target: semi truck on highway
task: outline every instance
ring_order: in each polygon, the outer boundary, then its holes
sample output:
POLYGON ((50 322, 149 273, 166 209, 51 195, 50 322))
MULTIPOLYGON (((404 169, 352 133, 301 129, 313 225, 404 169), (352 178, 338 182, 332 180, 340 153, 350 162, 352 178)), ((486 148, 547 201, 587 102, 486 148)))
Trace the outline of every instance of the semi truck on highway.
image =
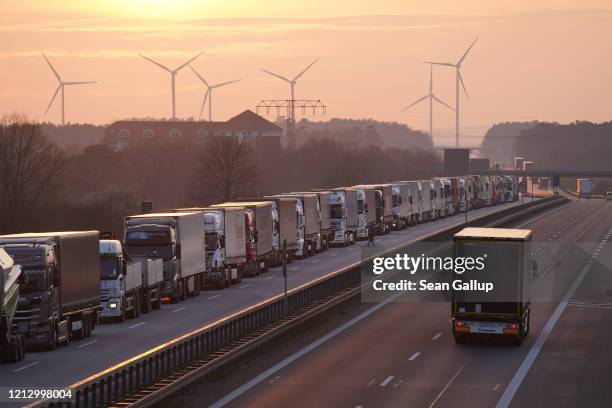
POLYGON ((146 258, 131 260, 125 255, 120 241, 111 239, 102 239, 99 244, 100 252, 100 295, 101 307, 100 318, 111 318, 123 322, 127 317, 137 318, 141 312, 147 313, 152 309, 159 309, 161 305, 161 288, 163 281, 163 266, 161 260, 152 261, 146 258))
MULTIPOLYGON (((267 271, 269 267, 275 264, 275 254, 273 244, 273 232, 272 201, 261 201, 228 202, 211 206, 213 208, 238 207, 242 207, 249 211, 247 222, 247 228, 250 224, 250 232, 247 239, 252 238, 253 246, 254 251, 252 255, 255 263, 247 262, 246 274, 249 276, 254 276, 260 273, 267 271)), ((250 255, 247 252, 247 261, 250 255)))
POLYGON ((347 246, 355 243, 357 236, 357 230, 359 225, 358 214, 358 188, 353 188, 343 187, 334 189, 330 193, 329 198, 331 223, 334 234, 331 244, 338 246, 347 246))
POLYGON ((590 179, 582 178, 576 180, 576 192, 578 197, 581 198, 591 198, 592 184, 590 179))
POLYGON ((320 215, 320 209, 318 205, 318 195, 312 192, 305 193, 294 192, 290 193, 282 193, 283 196, 296 198, 300 202, 303 213, 303 234, 304 242, 302 248, 298 248, 297 252, 297 256, 303 258, 308 257, 313 255, 322 248, 321 226, 320 215))
POLYGON ((357 239, 360 240, 364 240, 368 238, 369 230, 375 228, 377 223, 375 207, 376 207, 376 190, 372 187, 354 187, 357 189, 358 211, 358 216, 357 239))
POLYGON ((0 236, 0 246, 22 267, 23 283, 20 287, 19 300, 12 327, 23 335, 27 347, 53 349, 60 343, 66 344, 72 339, 89 337, 98 321, 98 314, 100 307, 100 276, 99 231, 79 231, 73 232, 28 233, 0 236))
POLYGON ((206 260, 204 218, 199 212, 169 212, 167 213, 153 213, 130 216, 125 219, 124 242, 124 248, 130 257, 135 258, 163 259, 163 274, 162 297, 167 298, 172 304, 186 299, 189 296, 195 296, 199 295, 204 275, 206 271, 206 260))
POLYGON ((397 230, 407 228, 411 223, 411 214, 410 191, 410 186, 408 182, 400 181, 392 184, 393 196, 393 209, 394 215, 393 228, 397 230))
POLYGON ((296 216, 297 206, 297 198, 280 195, 266 196, 263 199, 270 200, 273 204, 273 214, 276 213, 276 219, 274 223, 274 238, 273 243, 275 255, 275 266, 282 265, 282 258, 283 242, 286 242, 286 246, 288 262, 295 258, 298 246, 298 217, 296 216))
POLYGON ((373 184, 369 185, 357 185, 352 187, 359 188, 375 188, 375 209, 377 221, 375 228, 375 232, 378 234, 385 234, 391 231, 393 223, 393 209, 392 186, 391 184, 373 184))
POLYGON ((460 283, 452 288, 473 282, 484 282, 493 284, 493 290, 489 292, 478 290, 452 290, 452 330, 456 343, 463 343, 471 336, 509 337, 518 344, 529 333, 530 317, 530 286, 537 270, 535 262, 530 259, 531 230, 521 229, 483 228, 468 227, 455 234, 453 255, 455 259, 480 259, 484 266, 480 271, 476 268, 460 274, 454 273, 455 282, 460 283))
POLYGON ((0 247, 0 361, 5 362, 18 362, 24 359, 25 353, 25 346, 22 334, 13 329, 13 320, 17 307, 19 295, 19 288, 22 271, 20 266, 15 264, 12 258, 0 247))

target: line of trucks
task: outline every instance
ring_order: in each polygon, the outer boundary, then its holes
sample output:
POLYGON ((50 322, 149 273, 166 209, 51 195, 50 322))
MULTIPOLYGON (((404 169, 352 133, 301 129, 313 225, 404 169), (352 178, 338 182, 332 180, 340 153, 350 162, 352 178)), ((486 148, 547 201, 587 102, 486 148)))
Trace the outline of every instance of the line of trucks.
POLYGON ((2 262, 2 269, 21 272, 2 272, 2 342, 19 351, 6 358, 12 362, 24 347, 51 349, 75 339, 89 337, 97 323, 107 321, 122 321, 159 308, 163 302, 176 303, 197 295, 206 288, 222 289, 282 264, 285 244, 287 262, 311 256, 332 246, 347 246, 369 237, 369 230, 379 235, 475 208, 518 200, 517 179, 513 176, 485 176, 471 175, 416 181, 403 181, 278 194, 243 201, 222 203, 205 207, 180 208, 166 212, 141 214, 126 217, 122 240, 102 235, 97 231, 30 233, 0 236, 0 248, 7 253, 2 262))

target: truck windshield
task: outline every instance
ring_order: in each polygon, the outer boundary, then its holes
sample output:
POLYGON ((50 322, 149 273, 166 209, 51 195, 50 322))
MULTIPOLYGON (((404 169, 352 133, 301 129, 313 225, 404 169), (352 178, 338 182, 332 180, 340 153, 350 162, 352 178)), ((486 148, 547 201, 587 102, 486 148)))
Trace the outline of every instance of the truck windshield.
POLYGON ((399 196, 397 195, 393 195, 392 198, 392 206, 394 207, 398 207, 399 205, 399 196))
POLYGON ((333 219, 342 219, 343 217, 343 208, 341 204, 331 204, 330 207, 330 218, 333 219))
POLYGON ((46 272, 46 268, 41 265, 36 266, 24 266, 23 269, 23 284, 20 285, 20 292, 23 292, 25 294, 35 292, 46 291, 48 287, 46 272))
POLYGON ((101 257, 100 266, 100 276, 102 280, 109 280, 116 279, 120 273, 119 262, 116 257, 105 256, 107 257, 101 257))
POLYGON ((360 214, 364 213, 365 209, 365 205, 364 200, 358 200, 357 205, 357 210, 359 214, 360 214))
POLYGON ((173 251, 171 245, 161 245, 157 246, 147 245, 125 245, 125 249, 129 256, 134 258, 135 257, 160 258, 166 260, 170 260, 173 256, 173 251))

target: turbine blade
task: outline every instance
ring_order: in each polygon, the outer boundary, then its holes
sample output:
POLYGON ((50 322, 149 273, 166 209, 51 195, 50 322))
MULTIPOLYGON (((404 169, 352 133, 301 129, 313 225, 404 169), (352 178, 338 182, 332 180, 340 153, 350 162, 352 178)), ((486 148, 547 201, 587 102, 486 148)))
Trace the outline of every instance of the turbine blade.
POLYGON ((428 95, 425 96, 420 98, 411 104, 406 107, 401 110, 404 111, 415 105, 424 100, 428 98, 430 96, 428 95))
POLYGON ((42 54, 43 56, 46 61, 53 72, 55 76, 58 80, 60 82, 61 82, 61 78, 59 74, 52 65, 49 60, 43 52, 42 54))
POLYGON ((210 92, 210 88, 209 90, 208 88, 204 96, 200 112, 199 116, 200 120, 208 97, 210 92))
POLYGON ((454 111, 456 110, 444 102, 434 95, 432 95, 433 99, 439 103, 445 106, 451 110, 454 111))
POLYGON ((54 92, 49 104, 48 105, 47 109, 46 109, 44 114, 45 116, 48 112, 54 101, 56 97, 59 92, 62 85, 61 84, 56 88, 55 92, 54 92))
POLYGON ((469 97, 469 93, 468 95, 467 89, 464 83, 460 70, 458 68, 457 73, 458 77, 461 84, 465 93, 466 97, 470 98, 469 97))
POLYGON ((163 65, 141 54, 139 54, 141 57, 145 59, 163 69, 169 72, 173 72, 170 69, 163 65))
POLYGON ((318 59, 315 59, 312 63, 302 70, 293 80, 293 81, 297 81, 308 69, 318 61, 318 59))
POLYGON ((477 41, 478 39, 478 37, 476 37, 474 41, 471 44, 458 62, 457 65, 461 65, 463 61, 466 57, 470 51, 477 41))
POLYGON ((63 82, 64 85, 77 85, 86 84, 90 84, 99 83, 96 81, 80 81, 74 82, 75 81, 71 82, 63 82))
POLYGON ((291 83, 292 81, 283 76, 276 74, 272 72, 268 71, 264 69, 259 69, 262 71, 278 78, 287 82, 291 83))
POLYGON ((439 62, 423 61, 424 64, 437 65, 444 66, 455 67, 456 65, 451 63, 439 62))
POLYGON ((217 84, 211 86, 211 88, 217 88, 233 83, 243 80, 241 79, 237 79, 239 80, 234 80, 221 83, 217 84))
POLYGON ((174 72, 178 72, 179 71, 186 66, 192 62, 204 53, 204 51, 201 52, 174 70, 174 72))
POLYGON ((208 82, 190 65, 189 66, 189 67, 194 73, 206 86, 208 89, 209 85, 208 82))

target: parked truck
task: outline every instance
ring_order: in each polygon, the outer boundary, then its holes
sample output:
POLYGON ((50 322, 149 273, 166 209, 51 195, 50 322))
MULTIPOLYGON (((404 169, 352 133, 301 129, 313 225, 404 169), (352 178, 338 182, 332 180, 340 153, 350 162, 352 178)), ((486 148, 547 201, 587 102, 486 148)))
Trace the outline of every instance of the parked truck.
POLYGON ((321 240, 322 250, 326 250, 328 249, 333 238, 334 232, 331 225, 331 214, 330 201, 329 197, 332 192, 328 189, 314 189, 310 192, 317 195, 319 208, 320 220, 321 225, 320 226, 321 240))
POLYGON ((434 192, 433 197, 433 204, 434 216, 436 219, 441 218, 446 216, 446 209, 444 184, 442 180, 437 178, 431 179, 432 191, 434 192))
POLYGON ((131 258, 163 259, 163 282, 161 295, 172 303, 176 303, 185 299, 189 296, 196 296, 200 294, 201 287, 206 268, 206 259, 204 219, 200 213, 194 212, 153 213, 130 216, 125 219, 124 240, 124 248, 131 258))
POLYGON ((590 179, 582 178, 576 180, 576 192, 578 197, 581 198, 591 198, 592 184, 590 179))
POLYGON ((422 217, 423 221, 429 221, 434 220, 434 201, 432 187, 430 180, 420 180, 421 190, 421 197, 422 217))
POLYGON ((329 197, 331 220, 332 229, 334 233, 331 244, 338 246, 347 246, 355 243, 357 236, 357 229, 359 225, 358 214, 358 188, 342 187, 332 190, 329 197))
POLYGON ((372 187, 363 187, 361 188, 357 188, 358 212, 357 240, 363 240, 368 239, 369 230, 375 228, 376 224, 376 213, 375 209, 376 195, 376 190, 372 187))
POLYGON ((509 337, 518 344, 529 333, 530 319, 530 288, 537 273, 537 264, 530 255, 531 230, 522 229, 478 228, 468 227, 454 235, 454 244, 453 257, 458 258, 483 259, 484 268, 474 268, 461 274, 455 274, 452 295, 452 332, 457 343, 464 343, 469 336, 509 337), (485 282, 493 285, 490 292, 474 287, 467 289, 463 286, 474 282, 485 282))
POLYGON ((302 248, 298 248, 297 255, 304 258, 313 255, 322 248, 321 229, 320 209, 318 206, 318 196, 314 193, 305 193, 294 192, 290 193, 283 193, 284 196, 297 198, 301 205, 303 212, 304 238, 304 243, 302 248))
POLYGON ((517 170, 523 170, 524 168, 524 161, 525 161, 523 157, 514 157, 514 168, 517 170))
POLYGON ((240 283, 246 262, 246 235, 244 207, 207 208, 203 207, 191 207, 187 208, 176 209, 177 212, 196 212, 201 213, 204 219, 204 228, 206 247, 206 271, 202 280, 203 287, 212 286, 221 289, 228 287, 233 283, 240 283))
POLYGON ((147 313, 152 309, 159 309, 161 305, 161 288, 163 281, 163 266, 161 260, 153 261, 145 258, 132 260, 124 252, 120 241, 111 239, 102 239, 100 243, 100 292, 101 310, 100 317, 116 319, 122 322, 128 317, 135 318, 139 316, 141 312, 147 313))
POLYGON ((299 227, 298 218, 296 215, 297 207, 297 198, 280 195, 266 196, 263 198, 269 200, 273 203, 273 214, 275 213, 276 220, 274 224, 274 238, 273 243, 276 262, 277 266, 282 264, 282 258, 283 242, 286 241, 287 259, 288 262, 295 258, 298 246, 298 231, 299 227))
POLYGON ((13 325, 13 320, 17 308, 22 271, 19 265, 14 264, 13 259, 0 247, 0 361, 5 362, 18 362, 24 359, 25 353, 25 346, 22 334, 14 330, 13 325))
POLYGON ((393 198, 393 209, 394 215, 393 228, 397 230, 407 228, 411 223, 411 214, 410 191, 410 185, 404 181, 400 181, 392 184, 393 198))
POLYGON ((13 329, 23 335, 27 348, 40 348, 53 349, 60 343, 66 344, 72 339, 89 337, 98 321, 98 315, 100 307, 100 277, 99 232, 95 231, 31 233, 0 236, 0 246, 22 267, 23 283, 20 287, 18 306, 13 321, 13 329))
POLYGON ((374 185, 358 185, 353 187, 360 188, 366 188, 371 187, 375 189, 375 204, 377 223, 375 230, 377 234, 385 234, 391 231, 393 223, 393 209, 392 186, 391 184, 376 184, 374 185))
MULTIPOLYGON (((275 253, 273 245, 274 229, 273 214, 272 210, 273 204, 270 200, 262 201, 228 202, 211 206, 214 208, 237 207, 242 207, 250 212, 249 218, 247 224, 251 223, 251 231, 249 234, 252 238, 254 245, 254 253, 252 254, 255 261, 254 263, 247 262, 247 267, 246 274, 249 276, 254 276, 267 271, 269 267, 275 265, 275 253)), ((249 256, 247 252, 247 261, 249 256)))

